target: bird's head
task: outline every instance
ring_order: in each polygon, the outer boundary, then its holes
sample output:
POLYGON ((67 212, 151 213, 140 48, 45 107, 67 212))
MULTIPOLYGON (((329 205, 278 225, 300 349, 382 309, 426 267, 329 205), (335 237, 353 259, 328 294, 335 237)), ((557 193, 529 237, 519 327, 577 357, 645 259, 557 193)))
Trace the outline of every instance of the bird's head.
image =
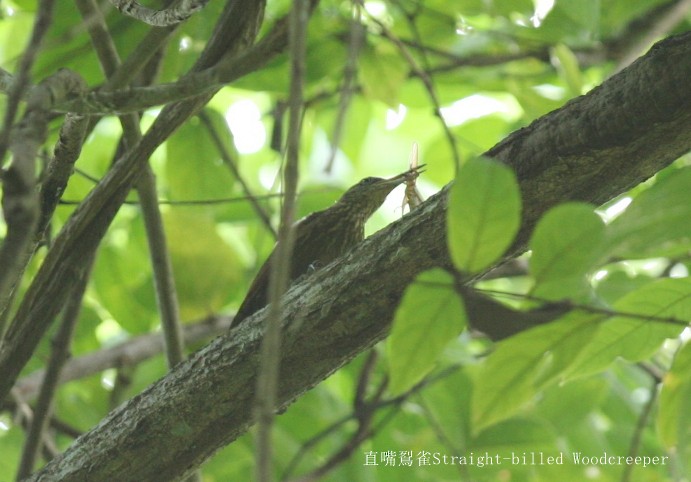
POLYGON ((413 174, 416 174, 419 167, 387 179, 375 177, 368 177, 363 179, 346 191, 337 202, 343 205, 363 216, 365 220, 367 219, 381 206, 388 195, 394 188, 402 183, 413 174))

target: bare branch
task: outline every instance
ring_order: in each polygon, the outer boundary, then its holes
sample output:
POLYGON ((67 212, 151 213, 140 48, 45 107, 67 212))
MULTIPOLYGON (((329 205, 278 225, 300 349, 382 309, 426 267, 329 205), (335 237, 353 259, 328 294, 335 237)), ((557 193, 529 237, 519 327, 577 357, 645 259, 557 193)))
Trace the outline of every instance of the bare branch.
POLYGON ((66 187, 74 168, 75 163, 79 157, 86 134, 88 125, 88 118, 78 114, 68 114, 61 128, 58 140, 54 148, 54 154, 48 165, 44 174, 40 189, 41 209, 41 216, 37 232, 38 237, 44 236, 45 231, 66 187))
MULTIPOLYGON (((54 102, 84 89, 83 80, 76 74, 64 69, 43 81, 37 88, 32 89, 22 121, 15 127, 10 147, 13 153, 13 160, 10 166, 3 174, 3 192, 2 207, 7 227, 7 235, 0 250, 0 311, 7 312, 12 291, 17 284, 24 271, 24 265, 28 259, 27 252, 30 248, 39 214, 39 199, 35 188, 36 182, 36 170, 35 161, 39 149, 46 140, 47 132, 48 115, 54 102)), ((0 337, 2 336, 4 324, 0 323, 0 337)))
MULTIPOLYGON (((441 105, 432 80, 431 76, 427 74, 426 70, 420 67, 403 42, 392 32, 388 28, 385 24, 374 16, 370 15, 370 19, 379 27, 382 36, 392 42, 400 52, 402 56, 408 63, 413 73, 420 78, 427 93, 434 110, 435 114, 439 120, 446 138, 449 144, 453 159, 456 172, 461 164, 461 158, 456 139, 447 124, 442 114, 441 105)), ((423 59, 427 59, 426 58, 423 52, 423 59)))
POLYGON ((60 373, 70 354, 70 347, 75 327, 79 316, 83 296, 87 286, 88 272, 84 272, 81 279, 74 289, 66 306, 60 326, 53 340, 51 354, 47 364, 46 375, 43 380, 39 396, 30 425, 29 432, 26 438, 17 475, 18 480, 28 476, 32 471, 41 446, 41 442, 44 437, 52 416, 54 396, 58 386, 60 373))
POLYGON ((270 482, 273 478, 272 444, 271 437, 277 396, 281 354, 281 335, 282 297, 288 286, 291 273, 292 254, 295 238, 294 221, 296 206, 299 169, 300 140, 304 97, 303 93, 306 69, 307 26, 309 17, 309 4, 307 0, 294 0, 290 21, 290 40, 291 70, 289 108, 289 128, 286 151, 283 187, 285 194, 283 201, 277 244, 271 260, 271 269, 268 288, 269 310, 265 331, 261 344, 260 365, 257 379, 255 415, 258 421, 256 448, 256 473, 258 482, 270 482))
POLYGON ((241 174, 235 161, 226 148, 218 131, 211 121, 211 119, 205 111, 200 112, 199 117, 207 129, 211 138, 223 161, 240 185, 245 195, 244 199, 248 200, 255 212, 266 228, 272 235, 275 240, 278 234, 271 223, 269 215, 259 203, 258 198, 252 192, 249 186, 241 174))
MULTIPOLYGON (((4 159, 12 130, 14 121, 20 101, 30 86, 30 71, 37 56, 43 39, 50 25, 54 3, 54 0, 40 0, 38 7, 37 14, 35 18, 31 37, 28 44, 23 53, 16 76, 10 85, 8 102, 6 107, 2 131, 0 131, 0 165, 4 159)), ((6 76, 2 75, 4 79, 3 83, 7 83, 6 76)))
MULTIPOLYGON (((70 359, 60 373, 59 382, 63 383, 84 378, 108 369, 120 367, 126 365, 135 365, 145 360, 162 353, 164 346, 161 332, 138 336, 111 347, 96 351, 76 358, 70 359)), ((186 324, 183 328, 184 341, 187 345, 198 343, 218 335, 228 330, 233 317, 225 317, 213 317, 198 321, 193 324, 186 324)), ((37 396, 39 387, 45 375, 45 370, 40 369, 18 380, 12 391, 25 400, 30 401, 37 396)))
MULTIPOLYGON (((166 343, 166 352, 169 366, 173 366, 184 359, 184 351, 176 290, 161 216, 157 200, 156 184, 154 174, 147 163, 136 182, 136 188, 140 199, 153 271, 157 302, 166 343)), ((102 67, 108 77, 114 76, 121 63, 114 43, 102 18, 91 0, 77 0, 78 5, 84 17, 92 19, 88 24, 88 30, 102 67)), ((125 145, 130 148, 134 147, 142 138, 139 123, 139 115, 135 113, 121 115, 120 120, 123 128, 125 145)))
MULTIPOLYGON (((270 32, 252 47, 239 51, 231 49, 225 52, 225 57, 218 62, 210 65, 200 61, 199 68, 174 83, 157 85, 150 87, 133 87, 110 92, 92 92, 80 98, 65 102, 54 109, 59 112, 76 112, 84 114, 101 114, 124 113, 143 110, 153 106, 179 101, 214 91, 227 84, 264 66, 287 48, 288 39, 288 16, 276 21, 270 32)), ((310 7, 314 8, 318 0, 312 0, 310 7)), ((127 60, 123 65, 127 65, 127 60)))
POLYGON ((343 80, 340 90, 340 96, 339 105, 333 129, 331 144, 331 151, 324 170, 328 173, 331 172, 338 150, 344 130, 347 111, 353 94, 357 89, 357 62, 359 55, 366 33, 366 29, 361 20, 362 14, 362 5, 360 0, 352 0, 352 13, 348 51, 348 55, 344 69, 343 80))
POLYGON ((202 9, 207 4, 209 0, 181 0, 175 5, 159 11, 142 6, 136 0, 109 0, 117 9, 125 14, 152 26, 161 27, 166 27, 176 25, 202 9))

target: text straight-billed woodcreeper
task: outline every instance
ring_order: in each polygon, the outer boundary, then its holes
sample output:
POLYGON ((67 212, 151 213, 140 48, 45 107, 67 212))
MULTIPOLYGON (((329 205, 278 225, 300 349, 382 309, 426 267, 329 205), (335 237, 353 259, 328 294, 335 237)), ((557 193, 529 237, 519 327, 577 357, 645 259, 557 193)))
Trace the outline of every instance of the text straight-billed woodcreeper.
MULTIPOLYGON (((308 271, 312 267, 323 267, 340 257, 364 239, 364 224, 382 204, 393 188, 404 182, 412 174, 417 174, 424 164, 388 179, 369 177, 362 180, 347 190, 335 204, 328 208, 311 214, 296 222, 294 247, 291 259, 290 276, 291 282, 308 271)), ((271 264, 275 249, 262 266, 253 281, 244 300, 230 326, 235 327, 245 319, 268 304, 268 290, 271 264)))

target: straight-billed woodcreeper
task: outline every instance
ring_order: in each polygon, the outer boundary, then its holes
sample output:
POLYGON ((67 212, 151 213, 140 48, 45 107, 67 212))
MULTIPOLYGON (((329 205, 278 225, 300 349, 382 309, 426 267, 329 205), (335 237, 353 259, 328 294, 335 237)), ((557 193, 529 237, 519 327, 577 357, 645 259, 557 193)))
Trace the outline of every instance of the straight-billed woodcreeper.
MULTIPOLYGON (((315 212, 295 223, 295 241, 291 261, 290 278, 291 282, 314 267, 323 267, 345 254, 350 249, 364 239, 364 224, 382 204, 394 187, 419 175, 418 171, 422 166, 418 166, 394 177, 387 179, 372 177, 365 178, 347 190, 336 203, 327 209, 315 212)), ((245 298, 230 326, 235 327, 245 319, 268 304, 268 290, 271 264, 275 249, 262 266, 252 283, 245 298)))

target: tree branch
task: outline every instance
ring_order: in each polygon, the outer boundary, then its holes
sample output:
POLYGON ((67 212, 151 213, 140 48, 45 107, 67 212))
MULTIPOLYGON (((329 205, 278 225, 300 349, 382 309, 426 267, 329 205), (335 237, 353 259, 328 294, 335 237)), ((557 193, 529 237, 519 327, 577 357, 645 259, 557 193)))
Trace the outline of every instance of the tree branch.
MULTIPOLYGON (((117 161, 101 182, 75 212, 60 232, 23 299, 0 347, 0 371, 4 375, 0 380, 0 399, 4 399, 20 371, 32 354, 41 337, 59 310, 66 294, 78 279, 86 258, 95 250, 115 215, 122 205, 133 183, 141 169, 155 149, 178 127, 211 99, 211 93, 166 107, 140 142, 117 161)), ((225 56, 230 56, 252 44, 263 16, 263 3, 255 0, 229 0, 209 43, 194 68, 199 69, 207 68, 225 56)))
POLYGON ((125 14, 152 26, 165 27, 176 25, 185 20, 205 6, 209 0, 179 0, 177 4, 162 10, 156 10, 145 7, 133 0, 109 0, 117 9, 125 14))
MULTIPOLYGON (((108 369, 137 364, 145 360, 162 353, 164 346, 163 336, 161 332, 156 332, 134 337, 116 345, 83 355, 69 360, 60 372, 59 383, 64 383, 83 378, 108 369)), ((186 324, 183 328, 184 341, 186 345, 192 345, 219 335, 228 330, 232 321, 232 317, 224 316, 200 320, 193 324, 186 324)), ((46 369, 40 369, 20 379, 15 385, 13 390, 22 400, 31 401, 38 395, 39 388, 42 383, 46 373, 46 369)))
MULTIPOLYGON (((36 159, 40 147, 47 138, 50 107, 58 100, 83 90, 84 86, 83 80, 76 73, 63 69, 40 83, 38 87, 31 91, 22 121, 13 127, 13 135, 9 145, 14 157, 8 169, 2 172, 3 194, 2 199, 2 209, 7 225, 7 234, 0 248, 0 317, 4 320, 3 312, 9 311, 13 292, 23 274, 39 217, 39 197, 36 191, 36 159)), ((0 340, 4 331, 4 322, 0 322, 0 340)))
POLYGON ((300 139, 302 128, 302 118, 304 99, 304 88, 306 65, 307 26, 309 18, 309 0, 294 0, 290 18, 289 40, 291 65, 289 104, 289 121, 283 178, 283 189, 285 193, 281 210, 281 219, 275 253, 272 257, 268 291, 269 311, 261 344, 259 373, 257 379, 255 406, 255 415, 258 420, 256 435, 256 462, 255 473, 257 482, 270 482, 273 478, 272 431, 275 413, 280 365, 282 298, 290 283, 292 256, 295 239, 294 219, 297 201, 297 189, 299 174, 300 139))
POLYGON ((18 480, 31 474, 50 423, 54 406, 54 398, 59 382, 60 372, 69 358, 72 339, 82 305, 82 300, 87 286, 90 270, 86 270, 71 294, 65 308, 62 321, 52 343, 52 349, 34 413, 32 418, 24 445, 17 475, 18 480))

